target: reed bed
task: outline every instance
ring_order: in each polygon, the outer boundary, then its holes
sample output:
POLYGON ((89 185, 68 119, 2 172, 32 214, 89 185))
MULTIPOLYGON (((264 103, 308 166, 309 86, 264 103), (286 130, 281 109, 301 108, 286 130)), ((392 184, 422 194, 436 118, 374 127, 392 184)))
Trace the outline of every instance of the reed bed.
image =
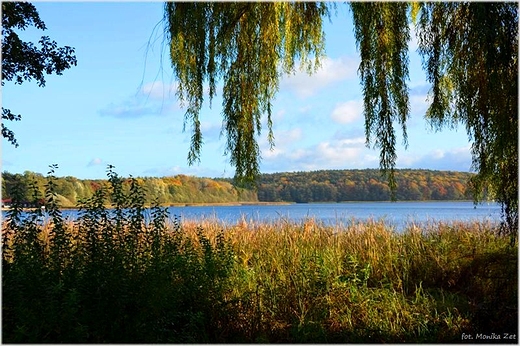
POLYGON ((100 193, 82 205, 82 212, 78 220, 64 220, 56 206, 51 203, 47 209, 50 217, 42 222, 41 212, 35 211, 23 220, 15 206, 2 226, 2 341, 8 343, 172 343, 233 342, 237 343, 360 342, 461 342, 463 335, 518 335, 518 261, 517 246, 495 232, 496 225, 484 222, 434 222, 419 226, 410 223, 404 231, 398 232, 382 220, 356 221, 329 227, 312 218, 294 223, 283 219, 270 223, 260 223, 245 219, 235 224, 223 224, 215 219, 184 221, 167 215, 165 209, 156 206, 147 214, 142 205, 138 189, 130 190, 130 197, 118 196, 116 180, 110 213, 103 206, 105 196, 100 193))
MULTIPOLYGON (((243 221, 233 225, 220 224, 217 220, 192 221, 166 220, 158 239, 159 245, 155 250, 149 237, 154 225, 145 226, 137 236, 134 257, 130 248, 118 245, 115 236, 112 250, 106 249, 103 258, 94 258, 93 253, 85 253, 87 240, 79 223, 70 221, 64 223, 64 233, 68 242, 58 274, 53 259, 57 239, 51 222, 43 223, 37 230, 38 258, 17 258, 30 255, 17 248, 17 237, 4 222, 3 265, 3 342, 451 342, 460 341, 462 334, 492 333, 516 333, 517 317, 517 248, 495 234, 490 223, 436 223, 422 229, 412 225, 399 234, 380 221, 356 222, 340 230, 309 219, 298 224, 282 220, 268 224, 243 221)), ((129 240, 131 229, 127 224, 121 234, 129 240)))
MULTIPOLYGON (((431 223, 420 229, 411 223, 403 232, 398 233, 382 221, 352 222, 340 229, 309 219, 300 223, 292 223, 282 220, 272 224, 243 222, 225 229, 226 238, 234 252, 234 264, 226 299, 236 304, 235 311, 240 311, 241 319, 227 325, 240 327, 229 331, 229 335, 243 337, 233 341, 288 342, 460 342, 462 333, 476 333, 489 330, 515 333, 517 320, 517 248, 510 246, 508 239, 497 237, 494 224, 486 222, 471 222, 431 223)), ((213 223, 209 222, 202 227, 211 231, 213 223)))

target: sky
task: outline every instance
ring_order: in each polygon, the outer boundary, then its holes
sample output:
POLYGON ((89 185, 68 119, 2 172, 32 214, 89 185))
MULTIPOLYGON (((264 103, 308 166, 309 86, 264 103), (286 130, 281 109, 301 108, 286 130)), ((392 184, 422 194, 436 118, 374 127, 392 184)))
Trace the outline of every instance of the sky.
MULTIPOLYGON (((31 171, 46 174, 50 164, 58 164, 57 176, 73 176, 83 179, 105 179, 107 164, 113 165, 118 174, 124 176, 168 176, 182 174, 204 177, 233 177, 234 171, 225 152, 226 138, 220 135, 222 123, 222 88, 218 89, 211 106, 204 104, 200 116, 204 143, 199 163, 189 166, 187 162, 191 133, 183 130, 184 110, 175 96, 176 84, 163 31, 163 2, 35 2, 35 6, 47 27, 45 31, 30 29, 20 33, 22 39, 35 42, 45 34, 60 45, 74 46, 78 64, 60 75, 47 76, 45 88, 38 87, 34 81, 18 85, 8 81, 2 89, 2 106, 23 117, 21 121, 4 123, 13 131, 19 144, 18 149, 2 138, 2 171, 17 173, 31 171)), ((265 173, 330 169, 359 169, 379 167, 379 150, 366 146, 361 88, 358 73, 359 57, 354 38, 351 13, 346 5, 338 3, 338 12, 325 22, 326 55, 319 70, 311 76, 298 70, 294 74, 282 77, 272 110, 275 147, 270 151, 266 126, 258 139, 262 155, 260 170, 265 173)), ((402 134, 397 123, 397 168, 467 171, 471 169, 470 143, 464 127, 446 128, 439 132, 432 130, 424 117, 427 105, 428 88, 414 37, 410 44, 410 118, 407 123, 408 147, 402 146, 402 134)))

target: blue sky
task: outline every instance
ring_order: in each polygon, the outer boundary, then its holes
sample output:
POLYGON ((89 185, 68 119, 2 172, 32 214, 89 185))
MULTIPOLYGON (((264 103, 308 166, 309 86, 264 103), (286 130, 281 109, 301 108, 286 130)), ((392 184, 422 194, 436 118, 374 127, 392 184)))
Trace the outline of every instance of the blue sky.
MULTIPOLYGON (((163 35, 163 3, 157 2, 81 2, 36 2, 35 6, 48 29, 44 32, 32 29, 21 33, 22 38, 36 42, 41 35, 47 35, 61 46, 75 46, 78 65, 64 72, 62 76, 47 76, 46 88, 39 88, 34 82, 17 85, 7 82, 2 91, 2 106, 22 115, 22 121, 5 123, 14 132, 19 143, 18 149, 2 139, 2 171, 21 173, 28 170, 46 174, 49 164, 59 164, 58 176, 74 176, 85 179, 106 178, 106 164, 112 164, 121 176, 164 176, 180 174, 210 177, 231 177, 235 173, 228 157, 224 156, 225 138, 219 136, 222 123, 220 89, 210 108, 204 105, 201 115, 204 142, 200 164, 187 166, 190 132, 182 132, 184 112, 175 97, 175 85, 163 35)), ((267 128, 258 140, 262 151, 261 171, 265 173, 289 171, 377 168, 379 164, 379 150, 365 147, 362 94, 357 71, 359 60, 354 38, 350 12, 346 6, 338 3, 338 14, 332 16, 332 25, 326 20, 326 57, 317 73, 311 76, 299 71, 282 79, 273 106, 275 148, 271 152, 267 140, 267 128)), ((428 87, 414 41, 410 45, 410 90, 411 116, 408 123, 408 149, 402 146, 402 136, 398 130, 398 168, 419 168, 441 170, 469 171, 471 165, 470 144, 464 127, 434 132, 424 119, 428 87)))

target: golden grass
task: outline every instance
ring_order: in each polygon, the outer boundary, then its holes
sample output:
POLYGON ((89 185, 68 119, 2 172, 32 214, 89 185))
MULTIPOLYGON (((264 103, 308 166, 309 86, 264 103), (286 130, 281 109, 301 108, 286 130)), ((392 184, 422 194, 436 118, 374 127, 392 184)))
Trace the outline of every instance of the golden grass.
MULTIPOLYGON (((495 235, 495 224, 483 222, 433 222, 420 226, 410 223, 403 232, 398 232, 381 221, 351 222, 346 225, 327 226, 314 219, 307 219, 301 222, 289 222, 283 219, 270 223, 260 223, 245 218, 234 224, 224 224, 215 219, 206 219, 198 221, 183 221, 180 230, 171 219, 161 237, 171 237, 177 232, 182 232, 184 241, 192 241, 196 252, 201 249, 200 237, 201 233, 215 249, 219 235, 223 237, 233 256, 229 274, 224 280, 224 289, 219 304, 227 308, 215 312, 220 335, 219 342, 299 342, 303 341, 322 342, 450 342, 458 340, 462 332, 478 332, 479 327, 492 324, 497 330, 510 328, 515 322, 501 320, 500 315, 486 316, 480 306, 494 306, 499 314, 517 306, 517 246, 511 247, 508 239, 495 235)), ((39 238, 49 251, 51 225, 45 224, 39 238)), ((79 229, 69 220, 66 233, 76 240, 79 229)), ((149 227, 142 230, 141 238, 151 231, 149 227)), ((518 319, 517 312, 506 316, 518 319)), ((10 245, 12 240, 9 235, 6 240, 10 245)))
MULTIPOLYGON (((488 290, 489 297, 473 296, 471 290, 478 288, 481 292, 492 283, 483 277, 468 278, 469 273, 480 273, 489 269, 498 274, 499 270, 483 260, 493 253, 504 254, 501 263, 507 267, 502 269, 511 274, 516 263, 516 250, 508 245, 508 239, 497 237, 494 224, 487 222, 433 222, 420 226, 412 223, 402 232, 398 233, 382 221, 354 222, 341 227, 324 225, 311 218, 297 224, 282 220, 272 223, 256 223, 250 220, 242 220, 233 225, 219 225, 214 219, 198 224, 191 222, 183 224, 187 232, 200 225, 212 239, 218 230, 222 229, 235 254, 235 266, 226 300, 241 301, 242 315, 257 324, 254 329, 262 332, 263 337, 290 340, 286 330, 310 328, 317 338, 324 330, 350 336, 355 340, 370 340, 371 336, 382 342, 389 338, 395 341, 416 340, 436 329, 440 340, 455 340, 461 331, 472 330, 470 305, 477 300, 493 301, 493 289, 488 290)), ((511 287, 495 289, 513 292, 515 279, 511 277, 511 287)))

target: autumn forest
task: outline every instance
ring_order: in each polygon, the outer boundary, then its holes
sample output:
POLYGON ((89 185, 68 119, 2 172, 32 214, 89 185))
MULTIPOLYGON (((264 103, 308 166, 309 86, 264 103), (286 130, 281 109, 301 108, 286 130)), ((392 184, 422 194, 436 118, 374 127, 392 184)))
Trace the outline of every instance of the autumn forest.
MULTIPOLYGON (((385 201, 391 199, 390 188, 378 169, 365 169, 363 170, 325 170, 309 172, 295 172, 263 174, 259 177, 256 190, 236 187, 231 179, 217 178, 213 179, 182 175, 161 178, 143 177, 136 178, 146 192, 146 204, 151 205, 155 200, 164 205, 181 203, 222 203, 245 202, 294 202, 299 203, 357 201, 385 201)), ((397 200, 469 200, 473 198, 469 186, 473 173, 461 172, 421 170, 396 170, 396 180, 398 185, 395 196, 397 200)), ((108 180, 84 180, 69 176, 57 178, 57 193, 62 207, 73 207, 80 201, 91 197, 94 191, 108 184, 108 180)), ((46 179, 42 174, 27 171, 21 174, 2 173, 2 200, 11 199, 14 186, 18 184, 22 189, 27 201, 34 201, 32 184, 36 185, 43 196, 46 179)))

